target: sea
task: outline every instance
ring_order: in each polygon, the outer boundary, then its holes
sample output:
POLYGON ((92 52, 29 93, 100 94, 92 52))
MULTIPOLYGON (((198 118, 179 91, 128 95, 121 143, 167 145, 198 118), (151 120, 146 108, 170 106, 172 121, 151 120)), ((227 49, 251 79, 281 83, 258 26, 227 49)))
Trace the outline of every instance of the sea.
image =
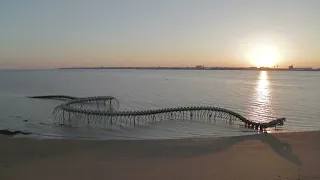
POLYGON ((114 129, 107 128, 103 126, 95 127, 90 126, 78 127, 63 126, 55 124, 52 114, 54 108, 64 102, 58 100, 38 99, 27 98, 31 96, 52 95, 66 95, 80 97, 103 96, 113 96, 120 101, 120 110, 128 111, 191 106, 215 106, 225 108, 236 112, 252 120, 263 121, 268 117, 286 117, 285 126, 269 129, 271 133, 310 131, 320 131, 320 73, 303 71, 256 71, 234 70, 166 70, 108 69, 53 69, 51 70, 0 70, 0 130, 5 129, 32 133, 27 137, 38 138, 59 138, 103 140, 116 139, 168 139, 198 137, 214 137, 235 136, 261 133, 261 132, 240 126, 219 125, 210 123, 183 121, 184 120, 166 121, 132 128, 114 129))

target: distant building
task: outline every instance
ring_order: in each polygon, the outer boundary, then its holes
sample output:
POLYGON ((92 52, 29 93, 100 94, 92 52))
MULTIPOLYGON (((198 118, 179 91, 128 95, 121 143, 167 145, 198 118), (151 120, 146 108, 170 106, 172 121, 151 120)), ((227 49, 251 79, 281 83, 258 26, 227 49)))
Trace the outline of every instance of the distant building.
POLYGON ((288 70, 289 68, 289 70, 293 70, 294 68, 292 64, 291 66, 289 66, 288 70))
POLYGON ((198 65, 197 64, 196 69, 204 69, 204 66, 198 65))
POLYGON ((312 71, 314 69, 312 68, 308 67, 310 68, 293 68, 293 70, 300 71, 312 71))
POLYGON ((270 68, 268 67, 260 67, 260 70, 270 70, 270 68))
POLYGON ((294 67, 292 64, 290 67, 289 65, 289 70, 300 71, 313 71, 313 68, 309 67, 305 68, 294 68, 294 67))

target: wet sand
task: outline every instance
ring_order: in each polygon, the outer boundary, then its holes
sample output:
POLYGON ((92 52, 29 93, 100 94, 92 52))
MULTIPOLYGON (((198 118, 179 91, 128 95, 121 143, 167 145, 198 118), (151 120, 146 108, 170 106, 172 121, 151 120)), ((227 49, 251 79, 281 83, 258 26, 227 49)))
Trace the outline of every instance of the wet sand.
POLYGON ((163 140, 147 141, 96 141, 74 140, 60 140, 50 139, 42 140, 23 138, 12 138, 0 136, 0 179, 6 180, 15 179, 33 180, 42 179, 62 180, 101 179, 117 180, 128 179, 146 180, 153 179, 180 180, 196 179, 243 180, 257 179, 262 180, 292 179, 299 180, 320 179, 320 132, 308 132, 304 133, 296 133, 270 134, 212 139, 213 138, 198 139, 163 140))

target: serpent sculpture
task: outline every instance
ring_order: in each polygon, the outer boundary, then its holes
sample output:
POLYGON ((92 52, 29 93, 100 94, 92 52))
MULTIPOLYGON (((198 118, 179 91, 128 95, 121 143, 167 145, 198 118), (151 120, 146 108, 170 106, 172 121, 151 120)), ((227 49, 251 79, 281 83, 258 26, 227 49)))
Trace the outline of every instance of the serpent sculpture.
POLYGON ((52 99, 67 101, 66 102, 56 107, 53 112, 53 115, 55 123, 63 125, 74 126, 81 124, 96 124, 111 128, 124 127, 133 127, 141 125, 176 119, 194 121, 202 121, 214 123, 218 120, 221 120, 227 123, 231 124, 236 121, 244 124, 245 127, 263 130, 270 127, 273 127, 284 124, 285 118, 275 118, 271 119, 267 122, 261 122, 250 120, 235 112, 222 108, 211 106, 187 107, 168 108, 151 110, 135 111, 118 111, 119 107, 119 101, 115 98, 111 96, 83 97, 84 98, 60 95, 50 95, 46 96, 34 96, 29 98, 52 99))

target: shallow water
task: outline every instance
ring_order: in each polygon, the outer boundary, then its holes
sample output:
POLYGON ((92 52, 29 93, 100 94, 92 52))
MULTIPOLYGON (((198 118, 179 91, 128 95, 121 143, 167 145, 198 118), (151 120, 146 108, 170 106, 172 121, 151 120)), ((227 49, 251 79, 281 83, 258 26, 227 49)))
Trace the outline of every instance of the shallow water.
POLYGON ((251 134, 258 132, 238 127, 221 126, 197 122, 173 121, 149 125, 132 129, 109 130, 105 128, 87 127, 76 128, 57 126, 52 123, 52 112, 55 107, 63 102, 55 100, 30 99, 26 96, 58 94, 77 96, 104 96, 108 95, 116 97, 120 102, 120 110, 138 110, 164 108, 183 106, 217 106, 229 109, 239 113, 251 119, 259 121, 265 121, 267 116, 280 117, 287 117, 286 125, 277 131, 303 131, 320 130, 320 72, 256 71, 219 71, 195 70, 191 71, 181 70, 0 70, 0 129, 7 128, 32 132, 34 137, 59 138, 112 139, 147 139, 176 138, 200 136, 229 136, 251 134))

